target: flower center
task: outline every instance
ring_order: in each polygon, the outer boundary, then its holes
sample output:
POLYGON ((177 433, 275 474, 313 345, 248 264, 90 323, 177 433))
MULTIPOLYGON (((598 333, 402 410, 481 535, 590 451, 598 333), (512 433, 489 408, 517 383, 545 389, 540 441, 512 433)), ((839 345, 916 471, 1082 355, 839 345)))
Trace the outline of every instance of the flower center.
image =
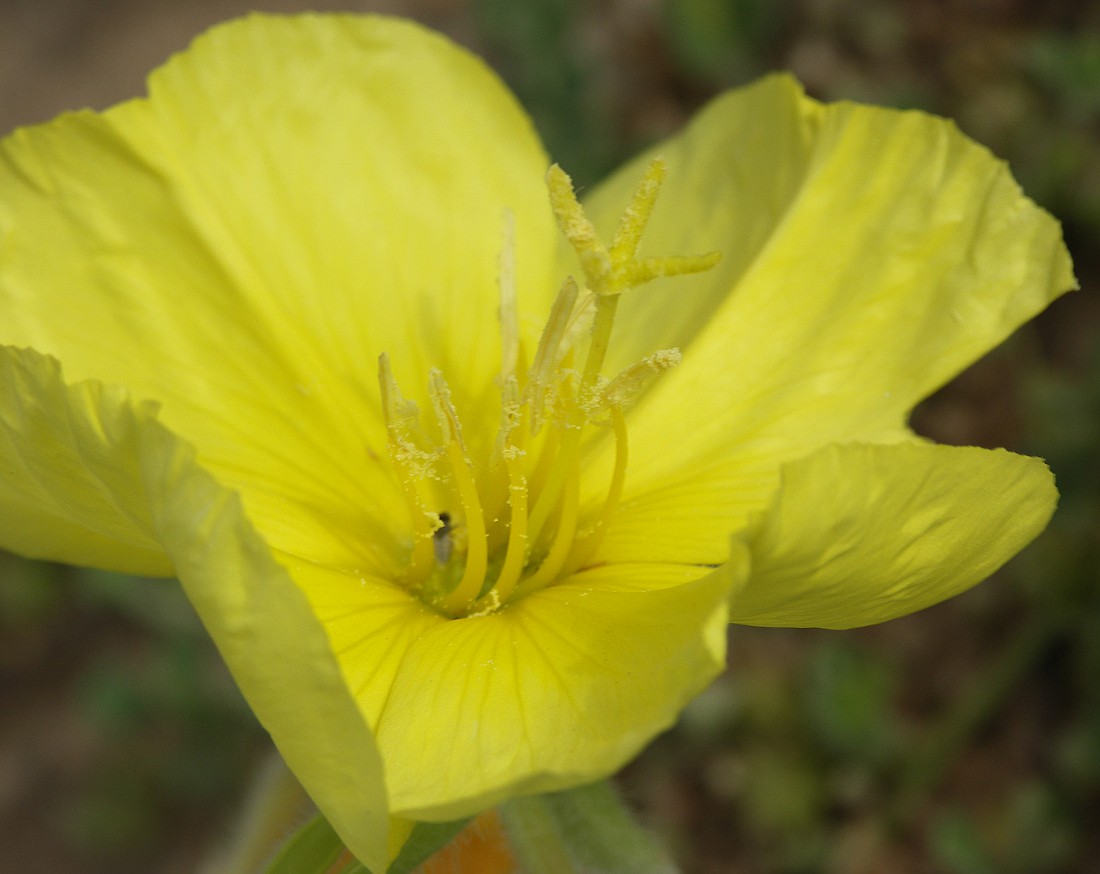
POLYGON ((585 280, 584 290, 569 276, 558 292, 530 363, 520 342, 514 273, 514 223, 510 213, 505 216, 500 272, 502 355, 500 375, 501 421, 488 463, 476 465, 470 456, 447 382, 437 369, 428 374, 435 427, 429 438, 417 406, 400 393, 387 354, 379 356, 379 376, 390 458, 410 511, 414 531, 403 583, 427 603, 452 618, 487 613, 575 572, 594 554, 618 504, 625 480, 628 450, 625 411, 657 375, 680 362, 678 349, 657 351, 609 380, 601 374, 620 295, 655 278, 705 271, 719 261, 717 253, 690 257, 636 258, 638 247, 667 168, 660 158, 650 163, 608 246, 603 244, 576 197, 570 178, 555 164, 546 176, 550 199, 559 227, 579 257, 585 280), (582 439, 590 429, 611 428, 616 456, 605 498, 600 509, 582 520, 579 503, 582 439), (448 494, 454 506, 438 507, 440 493, 448 494))

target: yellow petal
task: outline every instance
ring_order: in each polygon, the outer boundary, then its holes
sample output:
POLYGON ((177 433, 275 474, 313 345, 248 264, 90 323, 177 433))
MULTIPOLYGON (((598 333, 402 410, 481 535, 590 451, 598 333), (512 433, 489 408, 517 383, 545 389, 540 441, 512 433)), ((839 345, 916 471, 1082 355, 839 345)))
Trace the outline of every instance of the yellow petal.
POLYGON ((432 613, 408 595, 384 584, 302 567, 293 569, 327 628, 346 675, 368 720, 374 725, 386 765, 391 804, 399 814, 418 819, 447 820, 474 813, 512 795, 552 791, 605 776, 620 767, 657 733, 670 725, 683 705, 724 667, 726 600, 745 567, 743 554, 737 563, 714 573, 698 567, 625 565, 592 569, 532 595, 492 615, 450 621, 432 613))
POLYGON ((138 423, 154 419, 154 405, 133 406, 123 391, 94 383, 66 386, 57 361, 32 351, 0 347, 0 547, 31 557, 154 576, 171 575, 170 561, 157 541, 141 481, 140 459, 137 454, 138 423))
POLYGON ((245 695, 294 772, 346 842, 363 859, 380 871, 387 860, 388 815, 379 755, 369 729, 349 693, 326 636, 304 597, 244 516, 239 499, 196 463, 192 448, 157 422, 154 404, 134 404, 123 389, 93 382, 65 385, 57 361, 32 351, 1 347, 0 360, 0 544, 23 554, 127 571, 178 575, 245 695))
POLYGON ((756 625, 845 628, 885 621, 923 608, 960 593, 986 578, 1043 530, 1058 500, 1051 473, 1041 461, 999 450, 937 446, 911 443, 891 446, 850 445, 829 447, 783 467, 780 486, 769 507, 758 516, 743 537, 753 554, 750 582, 735 594, 731 606, 731 621, 756 625))
POLYGON ((150 77, 150 98, 130 101, 100 115, 83 112, 13 134, 0 147, 0 341, 56 355, 71 379, 93 378, 129 386, 135 397, 159 400, 165 423, 197 446, 205 465, 242 492, 248 512, 274 544, 320 561, 384 572, 391 569, 400 493, 388 469, 375 374, 377 354, 388 349, 401 382, 414 397, 431 366, 442 367, 457 390, 479 393, 455 400, 465 409, 495 400, 481 396, 499 362, 496 274, 505 207, 514 213, 520 305, 553 289, 549 273, 555 237, 542 179, 547 161, 525 115, 486 65, 446 40, 411 23, 375 17, 313 15, 291 18, 257 16, 216 27, 150 77))
MULTIPOLYGON (((780 464, 835 441, 893 442, 910 438, 904 422, 914 404, 1075 283, 1057 222, 1022 195, 1005 166, 947 122, 924 114, 809 100, 789 77, 776 76, 718 98, 678 136, 625 167, 585 203, 603 234, 609 232, 637 177, 655 152, 666 156, 669 172, 642 243, 642 256, 716 249, 723 259, 710 273, 647 286, 623 297, 610 352, 626 363, 659 347, 681 345, 684 359, 628 413, 631 457, 624 498, 600 552, 607 561, 723 561, 723 532, 737 529, 774 493, 780 464)), ((613 464, 606 444, 592 452, 586 500, 593 503, 613 464)))
MULTIPOLYGON (((678 476, 650 477, 640 482, 632 467, 627 470, 628 497, 621 502, 612 516, 593 561, 615 563, 626 561, 695 563, 719 565, 729 558, 729 534, 744 526, 750 515, 764 503, 774 491, 783 455, 777 454, 724 460, 718 463, 698 464, 678 476)), ((608 481, 606 475, 592 477, 587 481, 597 484, 608 481)))
MULTIPOLYGON (((620 300, 607 370, 612 374, 657 349, 687 346, 755 262, 801 193, 812 157, 821 107, 805 98, 797 84, 787 76, 773 76, 719 97, 697 114, 683 131, 624 165, 585 198, 584 206, 603 239, 611 239, 622 211, 653 158, 660 155, 667 164, 667 172, 641 242, 639 258, 716 251, 722 256, 718 264, 706 273, 655 281, 620 300)), ((561 245, 562 269, 573 272, 571 248, 561 245)))
POLYGON ((380 753, 369 728, 349 692, 326 634, 305 597, 245 516, 239 496, 219 485, 166 430, 152 432, 142 469, 159 535, 191 600, 254 712, 271 736, 287 764, 351 851, 373 870, 384 870, 393 852, 388 832, 402 824, 390 821, 380 753))
MULTIPOLYGON (((668 176, 642 244, 642 255, 716 249, 723 257, 717 268, 705 274, 641 289, 622 299, 612 350, 627 363, 657 348, 679 345, 683 364, 659 380, 630 416, 632 487, 692 465, 705 466, 733 456, 769 454, 790 458, 832 441, 902 439, 906 415, 915 404, 1075 283, 1057 222, 1022 195, 1006 166, 941 118, 844 103, 823 105, 805 97, 791 78, 773 77, 715 100, 680 136, 654 149, 668 159, 668 176)), ((604 233, 650 155, 643 155, 601 188, 587 204, 604 233)))

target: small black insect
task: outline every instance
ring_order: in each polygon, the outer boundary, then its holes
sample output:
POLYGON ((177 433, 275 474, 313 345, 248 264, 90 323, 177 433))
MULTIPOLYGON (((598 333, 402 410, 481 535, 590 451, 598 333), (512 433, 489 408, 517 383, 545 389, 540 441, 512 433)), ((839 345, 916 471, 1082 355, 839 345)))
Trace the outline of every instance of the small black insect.
POLYGON ((433 544, 436 561, 442 566, 449 561, 453 547, 451 516, 448 512, 444 511, 438 514, 440 525, 433 533, 433 544))

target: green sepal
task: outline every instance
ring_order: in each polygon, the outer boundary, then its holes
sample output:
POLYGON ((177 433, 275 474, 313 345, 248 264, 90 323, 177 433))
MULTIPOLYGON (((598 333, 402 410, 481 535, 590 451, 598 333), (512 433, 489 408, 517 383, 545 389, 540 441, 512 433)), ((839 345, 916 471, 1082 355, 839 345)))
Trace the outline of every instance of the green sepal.
POLYGON ((601 782, 562 792, 514 799, 501 806, 500 813, 509 842, 526 874, 676 874, 677 868, 657 842, 635 820, 609 783, 601 782))
POLYGON ((386 874, 407 874, 425 861, 452 841, 470 821, 470 817, 462 820, 438 823, 420 822, 415 825, 409 837, 395 859, 391 864, 386 874))
POLYGON ((344 845, 324 816, 317 815, 300 828, 279 851, 271 864, 266 870, 266 874, 327 874, 345 849, 344 845))
MULTIPOLYGON (((318 814, 298 830, 280 850, 265 874, 373 874, 368 868, 356 860, 349 860, 346 865, 338 869, 333 867, 346 848, 325 818, 318 814)), ((468 824, 469 819, 442 823, 417 823, 397 856, 384 874, 407 874, 449 843, 468 824)))

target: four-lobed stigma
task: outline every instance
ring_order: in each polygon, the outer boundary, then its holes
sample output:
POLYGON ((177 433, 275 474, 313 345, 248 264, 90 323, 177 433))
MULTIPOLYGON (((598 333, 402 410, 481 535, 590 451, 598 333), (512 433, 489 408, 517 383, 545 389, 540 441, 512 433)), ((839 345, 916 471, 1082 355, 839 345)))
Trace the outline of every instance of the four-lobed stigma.
POLYGON ((653 279, 707 271, 717 263, 719 254, 637 259, 638 247, 667 169, 660 157, 649 164, 608 246, 603 244, 576 197, 570 178, 555 164, 546 175, 551 205, 560 229, 577 254, 584 276, 584 288, 567 276, 554 301, 533 357, 529 362, 520 339, 514 264, 514 218, 506 212, 499 275, 502 358, 499 378, 501 421, 490 459, 471 459, 447 382, 439 370, 429 372, 429 392, 435 427, 425 428, 417 405, 401 395, 387 354, 379 356, 379 378, 389 458, 408 505, 413 530, 402 583, 432 607, 453 618, 485 614, 582 569, 598 547, 621 496, 626 476, 628 447, 625 411, 655 378, 681 360, 677 349, 659 350, 609 380, 601 374, 620 295, 653 279), (610 428, 614 437, 615 461, 602 507, 580 514, 581 442, 588 428, 610 428))

